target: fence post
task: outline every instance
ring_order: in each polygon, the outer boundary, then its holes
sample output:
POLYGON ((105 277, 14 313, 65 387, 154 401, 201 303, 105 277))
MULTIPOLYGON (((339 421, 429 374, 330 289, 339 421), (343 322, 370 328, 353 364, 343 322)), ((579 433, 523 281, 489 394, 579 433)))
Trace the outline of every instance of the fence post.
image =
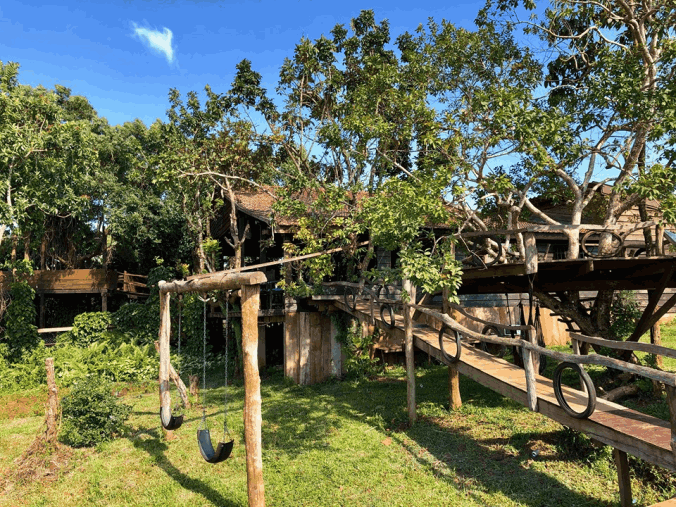
MULTIPOLYGON (((413 317, 414 309, 404 304, 405 351, 407 376, 407 403, 409 418, 409 422, 412 426, 417 420, 416 405, 415 382, 415 361, 413 339, 413 317)), ((415 288, 409 279, 403 279, 402 289, 409 295, 411 304, 415 302, 415 288)))
MULTIPOLYGON (((522 346, 522 352, 526 381, 528 405, 529 409, 536 412, 538 411, 536 385, 535 370, 532 351, 522 346)), ((533 329, 529 329, 527 332, 528 341, 532 343, 532 341, 535 337, 535 333, 533 329)))

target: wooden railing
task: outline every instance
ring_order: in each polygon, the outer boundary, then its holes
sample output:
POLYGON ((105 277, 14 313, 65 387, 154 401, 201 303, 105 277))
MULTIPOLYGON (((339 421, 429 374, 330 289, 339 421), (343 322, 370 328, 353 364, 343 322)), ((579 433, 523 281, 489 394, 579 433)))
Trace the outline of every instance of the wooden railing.
MULTIPOLYGON (((375 318, 376 306, 379 306, 380 317, 386 326, 393 327, 394 317, 388 322, 387 316, 393 316, 393 308, 412 309, 427 315, 441 323, 439 334, 439 347, 443 357, 450 363, 460 361, 463 345, 467 346, 466 338, 502 346, 517 347, 521 352, 523 358, 528 404, 530 410, 537 411, 536 377, 534 363, 539 354, 561 362, 559 373, 554 375, 554 391, 562 409, 572 416, 578 418, 589 417, 594 410, 595 404, 595 392, 593 383, 581 365, 598 365, 633 374, 664 384, 667 389, 670 407, 674 407, 672 418, 672 440, 676 450, 676 378, 675 374, 597 354, 589 355, 571 354, 551 350, 537 344, 535 327, 528 325, 515 326, 484 320, 473 316, 457 305, 450 306, 474 321, 500 329, 519 333, 519 339, 492 335, 485 335, 471 330, 450 317, 438 311, 420 305, 397 300, 380 298, 374 289, 360 284, 345 282, 331 282, 323 285, 335 287, 340 286, 345 287, 344 301, 350 310, 355 310, 357 298, 367 296, 371 319, 375 318), (576 412, 566 403, 562 393, 560 371, 566 368, 576 369, 587 388, 582 389, 588 393, 588 405, 584 411, 576 412), (449 344, 448 331, 453 332, 456 346, 455 354, 451 355, 446 349, 449 344)), ((575 346, 576 342, 584 342, 609 348, 613 350, 630 350, 676 358, 676 350, 651 344, 616 341, 582 335, 578 333, 571 333, 575 352, 580 350, 575 346)))
POLYGON ((149 290, 147 286, 147 276, 143 275, 132 274, 125 271, 122 273, 118 273, 118 290, 128 294, 141 296, 145 296, 149 295, 149 290))

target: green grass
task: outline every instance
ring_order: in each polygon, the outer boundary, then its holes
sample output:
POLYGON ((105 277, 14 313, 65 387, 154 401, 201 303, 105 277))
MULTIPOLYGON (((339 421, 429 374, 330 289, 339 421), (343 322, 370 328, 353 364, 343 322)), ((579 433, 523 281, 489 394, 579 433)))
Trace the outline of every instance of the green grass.
MULTIPOLYGON (((460 382, 464 406, 454 413, 447 410, 447 370, 443 366, 418 369, 417 388, 419 423, 407 429, 406 388, 401 368, 372 381, 335 381, 307 387, 291 385, 277 369, 263 374, 263 462, 267 504, 286 506, 442 506, 614 506, 619 500, 615 471, 609 448, 595 449, 587 439, 463 377, 460 382)), ((231 459, 216 466, 203 462, 196 445, 196 433, 202 413, 198 407, 186 412, 186 423, 167 442, 159 426, 157 387, 153 384, 128 390, 121 399, 135 407, 124 435, 95 449, 73 450, 67 472, 51 483, 16 484, 0 495, 0 505, 107 506, 187 505, 192 506, 242 506, 247 505, 242 413, 243 386, 229 386, 228 423, 236 442, 231 459)), ((0 419, 0 474, 4 474, 40 430, 43 416, 31 414, 17 418, 0 419)), ((648 505, 676 494, 676 489, 663 480, 656 486, 645 481, 650 472, 633 463, 640 473, 632 479, 636 506, 648 505)), ((218 376, 213 377, 214 387, 207 390, 208 415, 215 439, 223 420, 221 401, 225 388, 216 386, 218 376)), ((15 394, 0 396, 0 404, 7 404, 15 394)))

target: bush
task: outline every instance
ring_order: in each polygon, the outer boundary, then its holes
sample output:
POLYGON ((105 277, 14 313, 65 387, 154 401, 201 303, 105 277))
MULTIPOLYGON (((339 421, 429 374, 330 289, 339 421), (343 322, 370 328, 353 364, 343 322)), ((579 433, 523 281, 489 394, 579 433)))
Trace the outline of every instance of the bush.
POLYGON ((107 312, 91 312, 79 314, 75 317, 72 331, 62 334, 59 338, 59 342, 71 343, 76 346, 85 347, 97 342, 101 340, 105 335, 112 321, 112 315, 107 312))
POLYGON ((131 406, 119 403, 111 392, 111 384, 99 378, 90 377, 75 384, 72 390, 62 401, 62 424, 59 438, 64 443, 73 447, 81 447, 92 446, 112 439, 114 435, 122 431, 124 423, 128 418, 131 410, 131 406))

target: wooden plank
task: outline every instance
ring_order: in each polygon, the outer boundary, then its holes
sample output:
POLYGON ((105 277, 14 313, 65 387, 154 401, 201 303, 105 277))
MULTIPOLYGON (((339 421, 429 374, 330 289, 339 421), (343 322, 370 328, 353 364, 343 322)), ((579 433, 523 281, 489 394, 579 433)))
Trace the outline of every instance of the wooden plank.
POLYGON ((302 385, 306 385, 310 383, 310 366, 309 362, 310 356, 310 349, 311 337, 309 313, 307 312, 298 312, 299 320, 298 330, 299 338, 299 383, 302 385))
POLYGON ((619 341, 587 336, 576 332, 571 332, 570 335, 575 340, 615 349, 616 350, 624 350, 639 351, 657 355, 662 355, 667 357, 676 358, 676 350, 666 347, 640 342, 633 342, 619 341))
POLYGON ((337 338, 338 334, 338 327, 331 318, 330 331, 331 353, 331 375, 338 377, 342 375, 342 347, 337 338))
POLYGON ((310 373, 309 384, 315 384, 321 380, 322 372, 322 328, 320 316, 319 312, 313 312, 308 314, 309 322, 309 355, 308 360, 310 373))
POLYGON ((285 376, 294 380, 294 382, 299 383, 299 314, 295 312, 287 312, 284 324, 284 347, 285 369, 285 376))
POLYGON ((322 372, 320 381, 324 381, 331 377, 331 360, 332 356, 331 343, 331 332, 332 324, 330 315, 321 314, 321 319, 322 327, 321 331, 322 343, 322 363, 321 370, 322 372))
POLYGON ((72 330, 74 328, 71 326, 70 327, 66 327, 44 328, 40 328, 37 330, 38 334, 54 333, 67 332, 72 330))

